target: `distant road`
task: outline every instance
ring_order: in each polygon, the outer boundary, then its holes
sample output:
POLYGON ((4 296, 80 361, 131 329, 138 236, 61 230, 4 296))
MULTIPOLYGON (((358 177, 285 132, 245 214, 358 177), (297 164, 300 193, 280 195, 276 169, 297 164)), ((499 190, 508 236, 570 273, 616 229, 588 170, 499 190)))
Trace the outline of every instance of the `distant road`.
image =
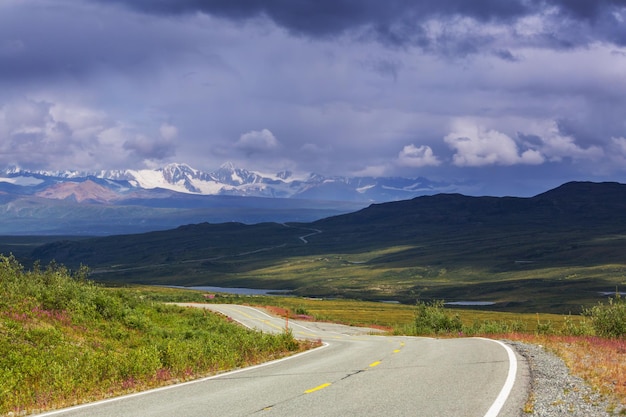
MULTIPOLYGON (((429 416, 478 416, 482 417, 519 416, 526 397, 525 372, 518 372, 515 354, 504 344, 492 340, 476 338, 439 339, 406 337, 392 337, 367 334, 371 330, 331 324, 289 321, 289 327, 297 338, 321 339, 325 346, 289 358, 204 379, 45 414, 59 416, 117 417, 122 416, 285 416, 429 416)), ((214 310, 227 315, 246 326, 268 332, 284 331, 286 321, 249 306, 197 304, 195 306, 214 310)))

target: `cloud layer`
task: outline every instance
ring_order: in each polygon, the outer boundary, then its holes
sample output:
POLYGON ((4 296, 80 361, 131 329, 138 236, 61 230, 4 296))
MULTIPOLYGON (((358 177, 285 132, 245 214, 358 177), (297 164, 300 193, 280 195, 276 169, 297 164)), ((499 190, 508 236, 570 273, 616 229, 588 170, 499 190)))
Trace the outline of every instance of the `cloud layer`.
POLYGON ((407 1, 347 0, 325 1, 159 0, 8 0, 0 3, 0 165, 61 169, 139 168, 180 161, 208 170, 228 161, 264 171, 290 170, 342 175, 358 174, 424 176, 482 181, 487 192, 493 178, 499 178, 498 193, 508 181, 522 192, 535 192, 565 180, 626 180, 626 82, 626 0, 579 1, 575 0, 477 0, 407 1), (520 186, 520 175, 536 188, 520 186))

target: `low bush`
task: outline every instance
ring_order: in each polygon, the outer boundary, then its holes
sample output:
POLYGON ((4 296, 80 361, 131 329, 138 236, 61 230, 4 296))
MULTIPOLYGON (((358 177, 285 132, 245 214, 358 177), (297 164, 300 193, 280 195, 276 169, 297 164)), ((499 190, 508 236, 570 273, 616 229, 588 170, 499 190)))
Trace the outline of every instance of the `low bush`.
POLYGON ((594 332, 593 326, 584 318, 576 320, 570 315, 564 317, 564 321, 562 329, 561 334, 567 336, 592 336, 594 332))
POLYGON ((420 335, 437 334, 459 332, 463 331, 463 325, 458 315, 452 315, 446 312, 442 299, 429 302, 425 302, 419 301, 417 304, 415 320, 415 334, 420 335))
POLYGON ((205 310, 185 308, 158 303, 128 289, 102 287, 86 279, 87 271, 84 267, 75 273, 53 263, 44 270, 37 265, 28 272, 13 258, 0 255, 0 415, 48 409, 150 387, 258 362, 283 355, 303 348, 290 333, 271 335, 245 329, 205 310))
POLYGON ((608 304, 600 303, 590 308, 584 309, 583 315, 590 318, 593 327, 597 336, 611 338, 621 338, 626 336, 626 302, 617 291, 615 297, 608 299, 608 304))

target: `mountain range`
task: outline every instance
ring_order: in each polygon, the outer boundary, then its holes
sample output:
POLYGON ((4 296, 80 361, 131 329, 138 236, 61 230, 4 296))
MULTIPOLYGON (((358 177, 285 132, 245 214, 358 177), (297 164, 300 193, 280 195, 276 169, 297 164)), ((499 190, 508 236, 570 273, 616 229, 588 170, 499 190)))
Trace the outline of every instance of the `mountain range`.
POLYGON ((205 172, 183 164, 170 164, 158 169, 97 171, 91 172, 67 171, 30 171, 14 167, 0 171, 0 234, 90 234, 95 235, 138 232, 164 229, 190 223, 235 221, 245 223, 299 221, 310 221, 363 208, 371 203, 400 200, 455 190, 458 185, 419 178, 328 177, 317 174, 296 175, 289 171, 267 174, 251 171, 226 163, 214 172, 205 172))
POLYGON ((184 194, 309 199, 337 201, 378 202, 400 200, 422 195, 454 191, 455 184, 431 181, 425 178, 377 177, 328 177, 318 174, 296 175, 288 170, 272 174, 265 174, 236 167, 231 163, 226 163, 214 172, 205 172, 183 164, 171 163, 160 169, 127 170, 109 170, 89 172, 71 171, 29 171, 14 167, 0 171, 0 191, 36 195, 40 197, 62 199, 73 198, 80 202, 84 201, 108 203, 125 199, 141 190, 168 190, 184 194))

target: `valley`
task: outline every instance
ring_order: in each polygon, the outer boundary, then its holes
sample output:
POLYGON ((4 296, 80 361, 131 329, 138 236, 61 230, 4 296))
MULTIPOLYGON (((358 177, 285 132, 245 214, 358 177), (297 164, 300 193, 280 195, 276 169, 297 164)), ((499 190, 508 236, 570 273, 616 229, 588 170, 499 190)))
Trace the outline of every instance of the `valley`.
POLYGON ((417 299, 491 303, 471 308, 514 312, 574 314, 606 298, 603 294, 626 286, 626 186, 615 183, 569 183, 532 198, 469 197, 457 194, 443 194, 390 203, 376 204, 355 212, 306 223, 200 223, 163 231, 92 238, 47 239, 38 243, 34 236, 20 247, 9 245, 15 238, 3 238, 0 242, 0 251, 14 253, 26 264, 39 260, 44 264, 53 260, 74 269, 86 264, 91 270, 91 278, 102 282, 162 285, 238 287, 288 290, 298 296, 395 301, 413 305, 417 299))

